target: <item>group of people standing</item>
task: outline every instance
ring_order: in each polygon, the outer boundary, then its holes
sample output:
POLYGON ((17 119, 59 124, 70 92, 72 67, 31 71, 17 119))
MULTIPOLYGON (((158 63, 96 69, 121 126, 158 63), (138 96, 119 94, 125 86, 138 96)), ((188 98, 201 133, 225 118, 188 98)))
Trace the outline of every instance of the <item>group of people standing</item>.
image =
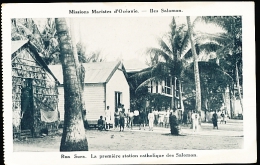
MULTIPOLYGON (((109 109, 108 105, 107 108, 105 112, 104 122, 100 122, 104 119, 102 117, 100 118, 99 125, 103 125, 104 129, 109 129, 109 126, 112 125, 111 121, 112 121, 111 117, 114 117, 114 129, 118 129, 119 127, 119 131, 124 131, 125 129, 126 128, 133 129, 134 124, 135 124, 139 125, 139 129, 140 131, 143 127, 144 131, 146 129, 146 125, 148 125, 149 129, 149 131, 153 131, 154 125, 156 126, 168 128, 170 124, 169 122, 169 118, 171 114, 177 116, 175 117, 179 118, 178 111, 173 112, 170 108, 164 109, 159 111, 153 108, 150 108, 149 111, 141 109, 142 110, 134 110, 134 111, 129 109, 126 111, 123 104, 120 104, 116 110, 115 109, 114 116, 109 109)), ((184 121, 186 115, 187 120, 187 123, 190 119, 192 122, 192 126, 194 131, 198 130, 199 121, 199 117, 200 115, 194 111, 193 111, 189 114, 182 116, 184 121)), ((214 116, 212 120, 214 124, 214 116)))
MULTIPOLYGON (((132 129, 133 129, 134 122, 139 125, 139 130, 141 130, 142 126, 144 130, 145 130, 147 123, 149 127, 149 131, 153 131, 154 125, 162 127, 169 127, 169 120, 170 114, 179 115, 173 114, 177 112, 175 112, 171 111, 169 107, 168 109, 159 111, 152 108, 148 112, 144 110, 132 110, 128 109, 128 111, 125 111, 124 105, 120 104, 114 113, 114 123, 115 129, 119 128, 120 131, 124 131, 125 127, 132 129)), ((197 130, 199 126, 200 115, 195 111, 189 111, 189 112, 185 114, 184 112, 183 117, 183 122, 188 123, 192 123, 192 127, 193 131, 197 130)), ((111 118, 111 113, 108 105, 105 114, 105 120, 103 120, 103 116, 100 116, 100 118, 98 122, 100 129, 108 129, 111 124, 110 121, 112 121, 111 118)), ((213 127, 218 129, 218 114, 216 112, 212 115, 212 119, 213 127)), ((220 116, 221 118, 220 123, 224 123, 226 124, 227 119, 226 115, 222 112, 220 116)))
MULTIPOLYGON (((217 128, 218 130, 218 114, 215 112, 212 116, 213 129, 217 128)), ((227 114, 224 114, 223 110, 220 115, 221 119, 220 117, 220 123, 225 123, 226 125, 227 121, 227 117, 228 119, 227 114)))

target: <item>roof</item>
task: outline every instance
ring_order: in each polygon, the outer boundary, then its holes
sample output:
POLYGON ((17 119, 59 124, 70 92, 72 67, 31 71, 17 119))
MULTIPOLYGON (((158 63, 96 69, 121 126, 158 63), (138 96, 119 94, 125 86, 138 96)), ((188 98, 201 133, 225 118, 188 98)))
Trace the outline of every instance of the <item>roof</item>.
MULTIPOLYGON (((83 63, 83 65, 85 69, 85 76, 84 83, 104 83, 108 82, 114 73, 120 66, 121 62, 119 61, 115 61, 117 62, 103 62, 87 63, 83 63)), ((61 84, 63 84, 63 77, 62 66, 60 65, 49 65, 50 70, 52 71, 61 84)))
POLYGON ((142 70, 148 67, 146 64, 138 60, 134 59, 130 60, 128 60, 123 62, 127 73, 132 72, 137 72, 142 70))
POLYGON ((38 64, 42 66, 47 72, 51 74, 51 76, 56 80, 54 81, 58 81, 57 78, 56 78, 48 67, 48 66, 37 51, 36 47, 32 44, 28 41, 30 40, 20 40, 16 41, 11 41, 11 50, 12 60, 17 56, 14 53, 22 47, 23 47, 26 43, 31 52, 33 52, 34 55, 38 64), (14 54, 14 57, 13 55, 14 54))
POLYGON ((17 41, 12 41, 11 44, 11 54, 13 54, 15 52, 25 44, 29 41, 27 40, 19 40, 17 41))

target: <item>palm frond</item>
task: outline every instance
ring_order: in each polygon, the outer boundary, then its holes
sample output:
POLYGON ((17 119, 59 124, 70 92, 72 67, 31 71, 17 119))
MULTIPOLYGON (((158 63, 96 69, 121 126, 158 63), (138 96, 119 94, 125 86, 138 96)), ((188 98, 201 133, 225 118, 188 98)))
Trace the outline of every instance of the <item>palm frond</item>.
POLYGON ((151 57, 151 60, 155 62, 155 63, 159 63, 160 61, 159 62, 159 57, 164 57, 162 58, 166 61, 171 60, 170 56, 168 55, 170 54, 168 54, 161 49, 157 48, 151 48, 147 50, 148 55, 149 54, 153 54, 155 56, 151 57))
POLYGON ((188 32, 187 32, 184 37, 180 48, 180 57, 182 60, 183 56, 188 52, 186 51, 190 49, 190 45, 189 36, 188 32))
POLYGON ((176 29, 176 23, 175 18, 173 15, 172 21, 170 25, 171 31, 171 36, 173 36, 177 33, 175 33, 176 29))
POLYGON ((167 44, 164 40, 161 39, 158 41, 159 43, 160 48, 165 52, 166 55, 167 53, 168 57, 168 58, 172 58, 172 54, 173 52, 169 46, 171 46, 167 44))
POLYGON ((199 45, 203 44, 203 43, 208 41, 217 43, 219 45, 224 46, 230 42, 231 41, 231 37, 226 33, 217 33, 213 34, 207 33, 197 32, 195 36, 195 42, 199 44, 199 45))
POLYGON ((135 92, 136 92, 142 88, 147 88, 148 84, 152 81, 155 81, 156 77, 153 77, 149 78, 143 82, 136 88, 135 92))

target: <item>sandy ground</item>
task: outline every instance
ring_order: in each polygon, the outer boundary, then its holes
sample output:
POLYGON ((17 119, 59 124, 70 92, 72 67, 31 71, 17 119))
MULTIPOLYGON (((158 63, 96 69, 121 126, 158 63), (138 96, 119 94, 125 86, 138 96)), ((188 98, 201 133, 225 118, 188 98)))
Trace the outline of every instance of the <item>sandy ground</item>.
MULTIPOLYGON (((108 131, 86 130, 87 140, 88 138, 89 151, 103 151, 120 150, 124 151, 131 150, 194 150, 239 149, 243 148, 243 143, 244 139, 243 132, 243 120, 229 120, 227 124, 219 124, 219 129, 213 129, 212 124, 208 123, 201 123, 201 129, 195 132, 187 126, 182 126, 181 136, 174 136, 170 135, 170 128, 154 127, 154 131, 149 131, 148 128, 139 130, 139 127, 135 126, 133 130, 126 128, 123 133, 113 129, 108 131)), ((18 141, 14 141, 14 146, 13 148, 15 152, 31 151, 46 152, 58 152, 59 150, 62 128, 59 133, 55 136, 47 136, 43 138, 29 138, 26 140, 18 141)))

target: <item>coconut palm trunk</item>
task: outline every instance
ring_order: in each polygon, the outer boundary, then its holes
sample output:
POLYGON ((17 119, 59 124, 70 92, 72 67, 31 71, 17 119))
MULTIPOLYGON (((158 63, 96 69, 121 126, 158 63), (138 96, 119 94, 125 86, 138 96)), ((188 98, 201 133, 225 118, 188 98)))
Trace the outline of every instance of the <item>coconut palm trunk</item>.
POLYGON ((88 144, 85 132, 82 115, 82 106, 81 91, 81 87, 77 69, 76 66, 77 62, 74 55, 73 46, 71 38, 65 18, 56 18, 55 21, 58 36, 59 40, 60 48, 61 53, 60 58, 62 65, 63 72, 64 88, 65 110, 64 126, 63 131, 60 147, 60 151, 88 151, 88 144))
POLYGON ((194 72, 195 78, 196 94, 196 103, 195 110, 197 110, 200 115, 201 109, 201 91, 200 84, 199 69, 198 64, 196 51, 193 38, 193 30, 191 25, 190 16, 185 17, 187 18, 188 29, 189 37, 191 45, 191 49, 194 60, 194 72))

